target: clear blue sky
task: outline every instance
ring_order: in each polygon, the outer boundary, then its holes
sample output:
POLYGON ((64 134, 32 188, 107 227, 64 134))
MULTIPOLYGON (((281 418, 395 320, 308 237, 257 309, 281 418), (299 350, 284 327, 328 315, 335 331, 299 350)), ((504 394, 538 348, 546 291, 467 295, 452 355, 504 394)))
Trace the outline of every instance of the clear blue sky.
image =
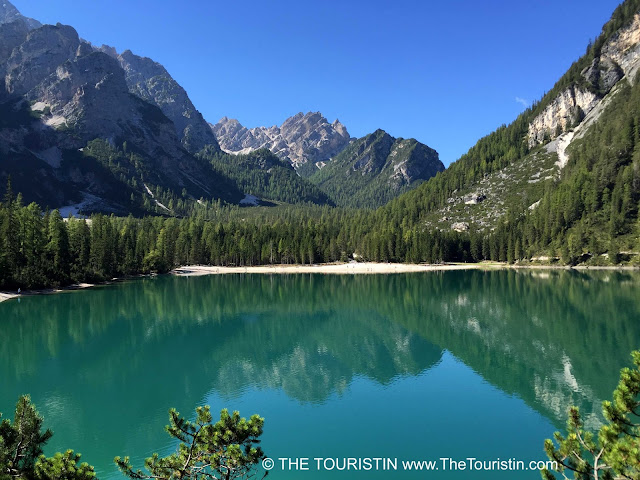
POLYGON ((504 123, 509 123, 522 111, 524 103, 539 99, 584 51, 590 38, 596 37, 620 0, 456 0, 437 2, 421 0, 314 1, 108 0, 11 0, 22 13, 46 23, 60 22, 74 26, 82 37, 97 45, 110 44, 120 52, 127 49, 162 63, 187 92, 208 121, 214 123, 223 116, 236 118, 247 127, 278 124, 299 111, 320 111, 331 121, 339 117, 353 136, 361 136, 381 128, 398 137, 413 137, 438 150, 445 165, 456 159, 482 137, 504 123))

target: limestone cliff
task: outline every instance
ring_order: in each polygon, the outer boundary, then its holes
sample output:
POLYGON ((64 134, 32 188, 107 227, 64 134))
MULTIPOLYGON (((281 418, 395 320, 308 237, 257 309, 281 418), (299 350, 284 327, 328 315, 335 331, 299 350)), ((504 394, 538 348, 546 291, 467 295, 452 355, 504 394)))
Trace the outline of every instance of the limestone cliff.
POLYGON ((577 87, 572 86, 564 91, 559 95, 533 120, 529 126, 529 146, 531 147, 535 145, 554 138, 560 135, 564 132, 578 125, 587 113, 591 111, 599 101, 599 97, 595 94, 577 87))
POLYGON ((619 81, 624 79, 633 85, 640 65, 640 14, 636 14, 630 24, 614 33, 599 50, 593 53, 594 58, 588 66, 581 71, 578 80, 560 92, 529 125, 528 142, 530 147, 551 140, 575 128, 593 111, 598 111, 597 106, 619 81))

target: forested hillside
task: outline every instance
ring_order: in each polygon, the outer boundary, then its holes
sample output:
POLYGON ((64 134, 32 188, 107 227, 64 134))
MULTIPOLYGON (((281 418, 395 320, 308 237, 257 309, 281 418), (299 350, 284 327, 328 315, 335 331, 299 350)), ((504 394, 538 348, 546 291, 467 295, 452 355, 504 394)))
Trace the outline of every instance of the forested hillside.
POLYGON ((577 61, 542 100, 524 112, 510 126, 504 126, 482 139, 460 159, 430 181, 394 200, 376 212, 376 221, 428 229, 438 228, 438 223, 444 220, 460 229, 468 229, 470 237, 498 238, 497 243, 505 245, 504 251, 484 252, 484 256, 502 260, 529 259, 533 257, 561 257, 567 263, 590 260, 595 263, 611 261, 599 256, 611 250, 612 257, 619 258, 618 251, 636 253, 640 248, 638 237, 638 203, 640 199, 640 166, 636 149, 638 131, 637 42, 628 41, 624 51, 615 51, 623 40, 635 38, 639 22, 640 0, 628 0, 618 7, 598 38, 588 48, 586 55, 577 61), (535 127, 543 112, 565 92, 576 91, 581 88, 592 95, 592 111, 585 117, 578 104, 570 113, 579 115, 573 121, 559 122, 555 131, 545 131, 541 142, 535 135, 540 133, 535 127), (496 212, 489 201, 482 203, 488 179, 500 180, 496 195, 501 196, 501 208, 496 212), (467 193, 477 195, 479 202, 469 201, 463 212, 451 208, 467 193), (527 174, 519 185, 510 170, 525 170, 527 174), (622 76, 622 69, 612 63, 611 58, 617 58, 629 74, 622 76), (558 142, 569 144, 565 152, 558 149, 558 142), (605 82, 605 72, 618 72, 605 82), (600 69, 600 75, 593 75, 593 65, 600 69), (555 169, 549 162, 549 156, 557 161, 555 169), (525 195, 516 195, 526 190, 525 195))
POLYGON ((310 203, 321 205, 333 205, 327 194, 311 183, 298 175, 290 162, 281 159, 267 149, 260 149, 247 154, 240 154, 234 155, 218 151, 202 151, 200 157, 210 161, 215 171, 228 178, 234 180, 240 190, 247 194, 257 196, 261 201, 282 202, 291 204, 310 203))
POLYGON ((573 143, 569 151, 569 162, 556 182, 548 187, 536 208, 529 210, 513 221, 503 224, 498 230, 498 234, 513 237, 515 258, 524 258, 534 254, 559 255, 563 262, 571 264, 597 258, 603 255, 616 262, 632 253, 640 252, 640 224, 638 215, 640 198, 640 86, 636 81, 633 86, 625 83, 603 113, 598 122, 589 128, 584 136, 573 143), (516 248, 521 241, 521 249, 516 248))
POLYGON ((375 208, 385 204, 390 200, 422 183, 445 169, 436 151, 414 139, 397 139, 381 130, 354 141, 308 179, 326 192, 339 206, 358 208, 375 208))
MULTIPOLYGON (((481 139, 464 155, 432 180, 421 185, 415 190, 404 195, 385 207, 388 210, 403 211, 407 209, 411 212, 410 216, 414 218, 416 213, 421 219, 431 212, 441 208, 457 191, 472 188, 486 175, 499 171, 530 153, 535 146, 530 146, 528 137, 529 127, 533 120, 551 104, 563 90, 573 86, 581 86, 600 95, 607 93, 601 90, 599 79, 590 79, 584 75, 586 69, 600 53, 604 45, 614 37, 620 29, 633 21, 636 14, 640 12, 640 0, 626 0, 614 12, 611 19, 603 28, 601 35, 587 47, 587 53, 572 65, 567 72, 543 98, 525 111, 511 124, 500 126, 496 131, 481 139)), ((555 135, 560 132, 550 132, 555 135)))

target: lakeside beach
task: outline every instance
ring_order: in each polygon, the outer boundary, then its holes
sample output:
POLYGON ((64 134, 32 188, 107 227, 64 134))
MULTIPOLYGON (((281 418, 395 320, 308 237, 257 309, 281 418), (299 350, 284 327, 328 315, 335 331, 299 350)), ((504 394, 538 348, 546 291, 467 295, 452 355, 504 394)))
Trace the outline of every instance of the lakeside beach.
POLYGON ((438 265, 418 264, 382 263, 369 262, 355 263, 346 263, 302 265, 270 265, 238 267, 208 266, 194 265, 175 268, 171 273, 180 276, 194 276, 220 274, 254 273, 259 274, 291 274, 310 273, 333 274, 386 274, 454 270, 462 270, 482 268, 482 264, 477 263, 461 264, 444 264, 438 265))

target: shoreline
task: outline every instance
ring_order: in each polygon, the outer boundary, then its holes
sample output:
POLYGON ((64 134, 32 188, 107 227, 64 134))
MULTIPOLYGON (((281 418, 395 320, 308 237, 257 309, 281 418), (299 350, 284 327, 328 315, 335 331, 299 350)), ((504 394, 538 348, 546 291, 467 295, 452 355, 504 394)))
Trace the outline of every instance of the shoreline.
POLYGON ((107 282, 96 284, 86 283, 82 283, 70 285, 65 287, 44 289, 26 290, 21 291, 21 293, 5 291, 0 291, 0 303, 8 300, 36 295, 44 295, 60 293, 68 291, 82 290, 85 289, 92 288, 98 285, 106 284, 107 282))
MULTIPOLYGON (((531 264, 522 265, 497 262, 463 263, 427 264, 382 263, 368 262, 351 262, 347 263, 315 264, 310 265, 290 264, 235 267, 192 265, 178 267, 166 274, 182 277, 234 274, 319 274, 341 275, 392 274, 442 271, 511 269, 520 270, 576 270, 580 271, 597 270, 624 271, 640 271, 640 266, 586 266, 582 265, 574 266, 531 264)), ((81 283, 59 288, 54 288, 35 290, 24 290, 19 294, 14 291, 0 291, 0 303, 17 298, 39 295, 45 295, 85 289, 129 279, 157 275, 155 274, 142 274, 128 277, 114 278, 109 281, 92 284, 88 283, 81 283)))
POLYGON ((251 273, 260 274, 303 274, 312 273, 349 275, 350 274, 387 274, 462 270, 529 269, 566 270, 600 270, 623 271, 640 271, 640 266, 587 266, 581 265, 577 266, 530 264, 510 264, 499 262, 462 263, 428 264, 408 264, 396 263, 353 262, 349 263, 316 264, 310 265, 265 265, 237 267, 191 265, 179 267, 169 273, 178 276, 194 276, 251 273))
POLYGON ((262 274, 302 274, 313 273, 347 275, 354 274, 385 274, 436 271, 467 270, 483 268, 482 264, 445 264, 439 265, 417 264, 385 263, 363 262, 361 263, 344 263, 300 265, 270 265, 239 267, 209 266, 195 265, 178 267, 169 273, 178 276, 201 276, 205 275, 251 273, 262 274))

